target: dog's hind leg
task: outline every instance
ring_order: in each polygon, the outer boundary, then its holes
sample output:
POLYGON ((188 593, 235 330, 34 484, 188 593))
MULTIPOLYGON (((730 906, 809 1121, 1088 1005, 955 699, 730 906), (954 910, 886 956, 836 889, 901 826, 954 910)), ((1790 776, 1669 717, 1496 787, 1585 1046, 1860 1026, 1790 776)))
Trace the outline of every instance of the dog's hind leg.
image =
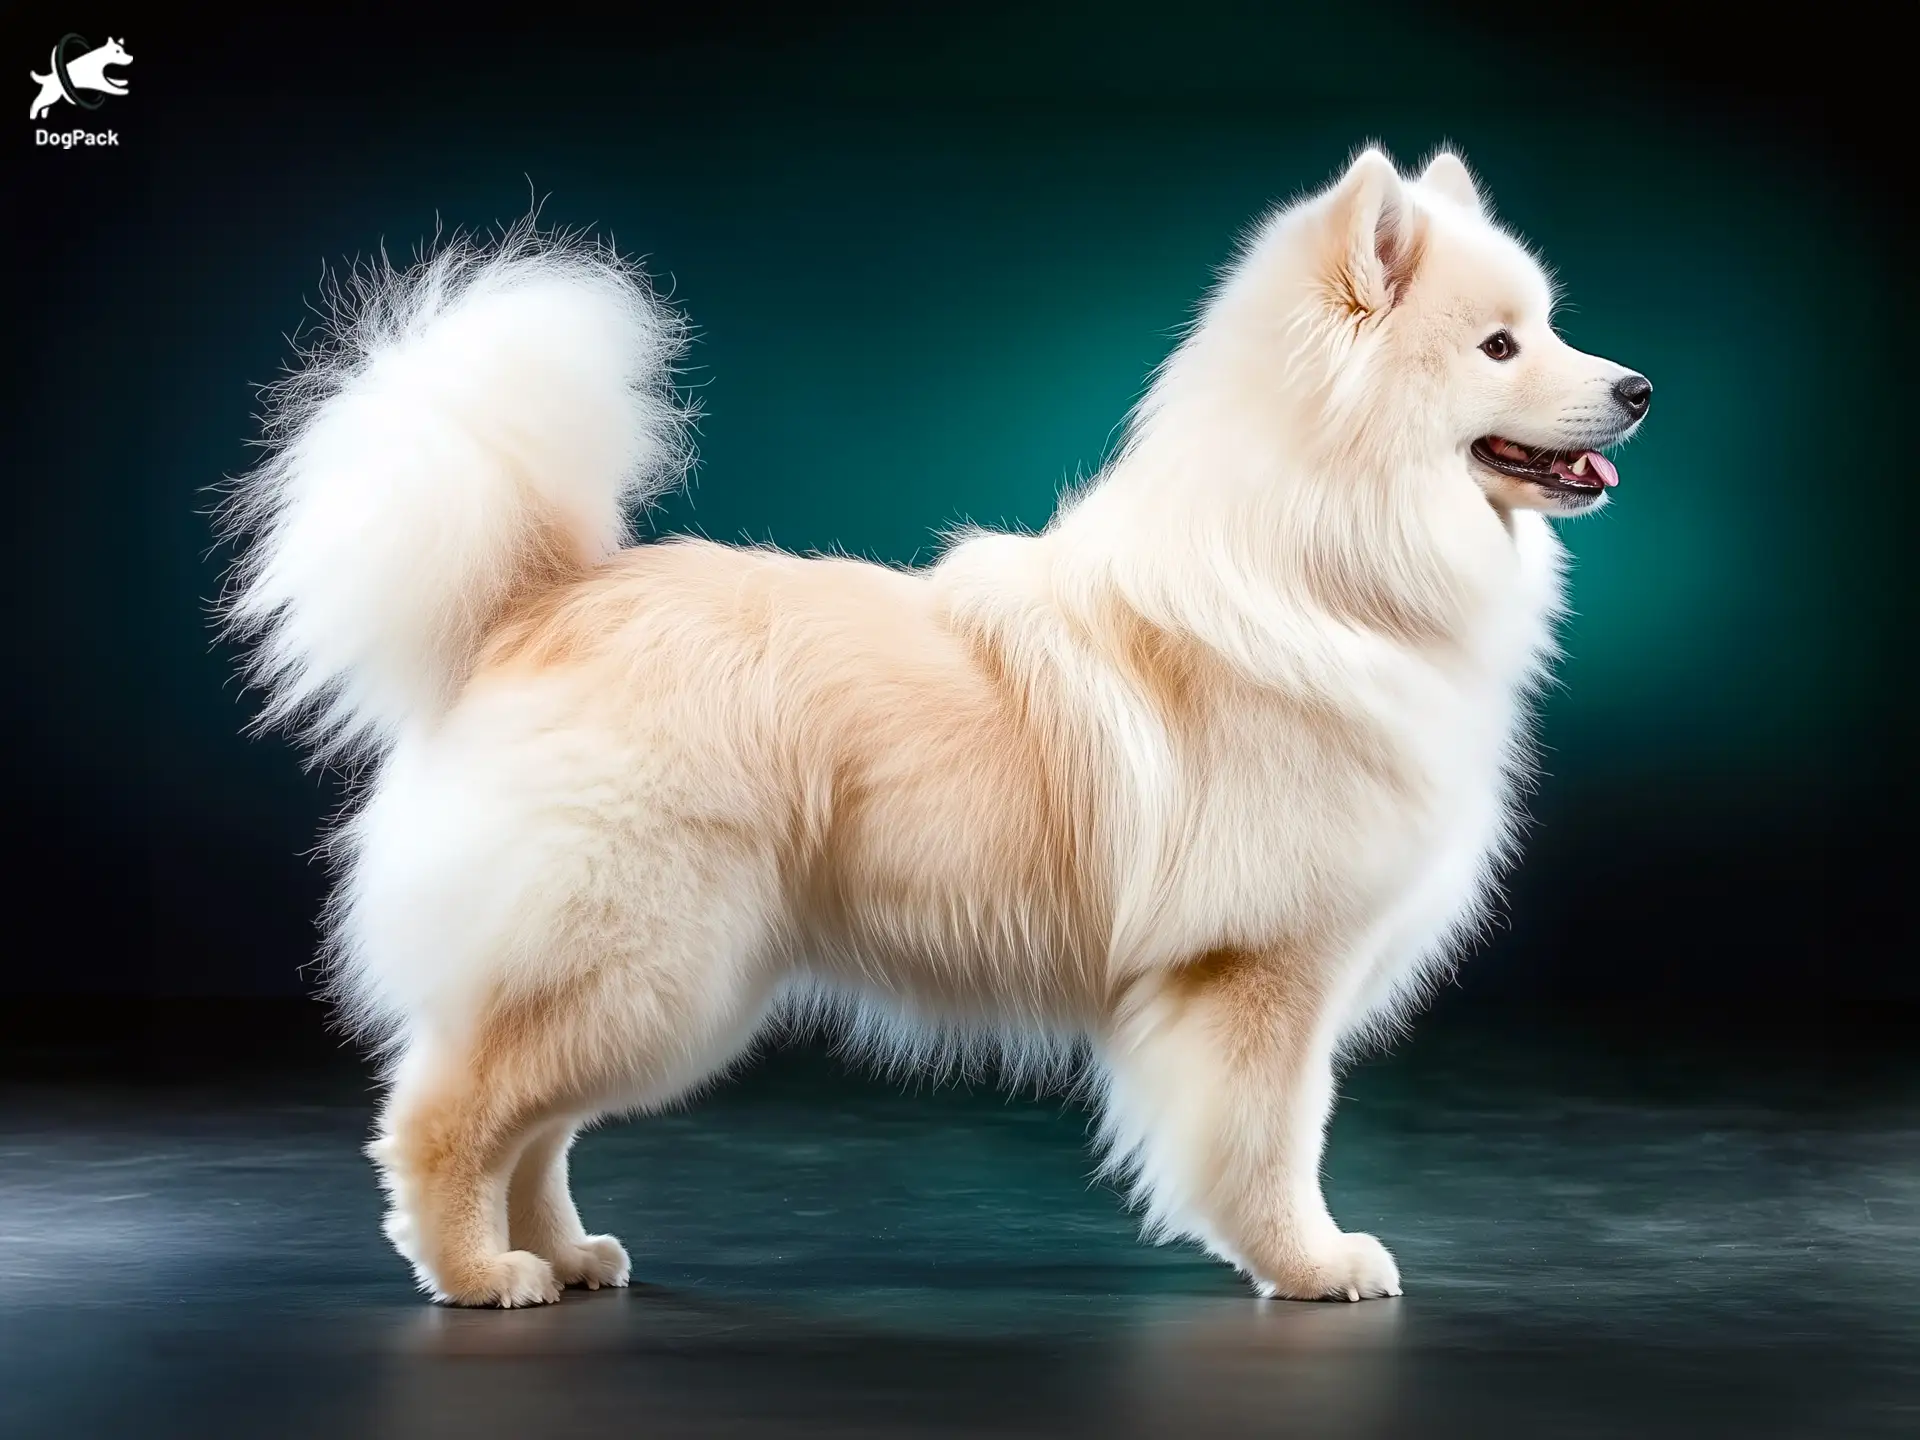
POLYGON ((699 1014, 639 993, 646 985, 630 972, 498 1002, 465 1043, 420 1034, 402 1062, 370 1150, 391 1201, 386 1231, 430 1294, 454 1304, 516 1306, 552 1301, 568 1283, 622 1284, 626 1277, 626 1253, 612 1237, 586 1235, 566 1187, 565 1150, 580 1117, 627 1106, 659 1107, 718 1072, 743 1052, 765 1008, 765 985, 732 984, 699 1014))
POLYGON ((549 1262, 532 1253, 507 1249, 506 1177, 548 1108, 565 1102, 547 1075, 490 1037, 466 1046, 417 1034, 401 1064, 368 1153, 377 1166, 390 1203, 384 1230, 398 1251, 412 1264, 419 1284, 436 1298, 457 1304, 518 1306, 557 1300, 560 1288, 549 1262))
POLYGON ((1332 1056, 1340 1006, 1325 975, 1294 957, 1222 949, 1169 974, 1139 982, 1099 1047, 1109 1075, 1103 1126, 1115 1159, 1137 1166, 1139 1199, 1146 1204, 1150 1232, 1191 1236, 1247 1273, 1262 1293, 1300 1299, 1357 1299, 1401 1293, 1397 1266, 1373 1236, 1339 1230, 1320 1191, 1320 1160, 1333 1098, 1332 1056))
POLYGON ((472 1020, 424 1017, 413 1024, 370 1150, 391 1201, 386 1231, 427 1291, 453 1304, 514 1306, 552 1301, 565 1283, 619 1284, 625 1279, 626 1256, 615 1240, 585 1234, 566 1188, 565 1153, 575 1127, 601 1112, 663 1107, 723 1069, 744 1051, 765 1014, 777 967, 770 961, 771 869, 738 856, 677 854, 664 845, 644 856, 652 883, 635 887, 625 866, 606 865, 606 881, 558 903, 553 942, 537 976, 500 977, 472 1020))
POLYGON ((530 1252, 549 1262, 560 1285, 625 1286, 629 1275, 629 1258, 618 1240, 610 1235, 589 1235, 582 1224, 570 1192, 568 1156, 579 1126, 570 1118, 552 1123, 537 1131, 527 1143, 512 1173, 508 1189, 509 1242, 513 1249, 530 1252))

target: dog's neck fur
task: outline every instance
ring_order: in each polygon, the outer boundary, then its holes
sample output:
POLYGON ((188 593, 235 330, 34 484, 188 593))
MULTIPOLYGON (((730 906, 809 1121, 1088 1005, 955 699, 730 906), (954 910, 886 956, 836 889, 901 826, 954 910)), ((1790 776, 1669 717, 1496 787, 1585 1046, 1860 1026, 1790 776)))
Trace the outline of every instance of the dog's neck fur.
POLYGON ((1203 332, 1174 356, 1143 404, 1121 453, 1096 484, 1068 501, 1048 532, 1054 597, 1070 612, 1121 603, 1181 643, 1203 646, 1255 683, 1320 691, 1323 677, 1352 676, 1355 660, 1401 663, 1413 652, 1471 682, 1523 686, 1544 658, 1559 599, 1560 548, 1543 518, 1530 513, 1503 518, 1494 512, 1458 458, 1417 436, 1349 429, 1329 454, 1302 453, 1298 406, 1329 403, 1317 390, 1300 399, 1235 393, 1225 377, 1248 372, 1214 350, 1203 332))

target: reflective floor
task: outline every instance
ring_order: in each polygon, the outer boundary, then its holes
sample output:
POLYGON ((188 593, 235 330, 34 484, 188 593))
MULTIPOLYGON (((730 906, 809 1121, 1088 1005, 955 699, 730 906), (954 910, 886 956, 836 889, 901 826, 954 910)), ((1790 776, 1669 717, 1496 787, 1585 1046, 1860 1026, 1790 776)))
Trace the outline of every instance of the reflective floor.
POLYGON ((777 1057, 686 1113, 615 1126, 582 1140, 574 1172, 587 1224, 619 1233, 634 1257, 637 1285, 527 1312, 450 1312, 423 1303, 377 1234, 378 1197, 358 1150, 371 1108, 364 1084, 339 1071, 162 1085, 13 1081, 0 1091, 0 1431, 8 1435, 817 1435, 1812 1436, 1920 1434, 1920 1069, 1890 1058, 1832 1073, 1759 1057, 1625 1060, 1595 1049, 1485 1034, 1427 1037, 1348 1076, 1329 1161, 1329 1194, 1344 1225, 1377 1231, 1398 1254, 1408 1294, 1362 1305, 1255 1302, 1225 1269, 1186 1249, 1141 1246, 1117 1196, 1089 1179, 1085 1114, 1066 1102, 952 1088, 908 1093, 806 1053, 777 1057))

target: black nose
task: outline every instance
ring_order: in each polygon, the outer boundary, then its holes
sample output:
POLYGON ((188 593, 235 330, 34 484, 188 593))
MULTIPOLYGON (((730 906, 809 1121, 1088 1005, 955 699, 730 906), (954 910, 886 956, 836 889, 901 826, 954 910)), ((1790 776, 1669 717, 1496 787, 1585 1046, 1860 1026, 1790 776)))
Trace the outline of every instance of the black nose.
POLYGON ((1649 380, 1638 374, 1631 374, 1617 381, 1613 388, 1613 394, 1619 404, 1637 420, 1645 415, 1650 406, 1652 386, 1649 380))

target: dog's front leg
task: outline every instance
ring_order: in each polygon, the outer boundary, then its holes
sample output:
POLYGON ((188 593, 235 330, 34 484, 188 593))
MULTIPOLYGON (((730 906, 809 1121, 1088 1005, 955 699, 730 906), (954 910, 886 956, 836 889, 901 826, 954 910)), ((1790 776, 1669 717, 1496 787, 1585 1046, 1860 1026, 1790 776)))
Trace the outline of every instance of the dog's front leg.
POLYGON ((1134 987, 1100 1048, 1110 1075, 1103 1129, 1115 1155, 1138 1166, 1138 1198, 1147 1209, 1149 1230, 1163 1236, 1192 1236, 1248 1274, 1262 1294, 1301 1299, 1360 1299, 1401 1293, 1393 1256, 1372 1235, 1341 1232, 1327 1209, 1320 1184, 1320 1159, 1333 1097, 1333 1020, 1327 976, 1294 956, 1223 949, 1134 987))

